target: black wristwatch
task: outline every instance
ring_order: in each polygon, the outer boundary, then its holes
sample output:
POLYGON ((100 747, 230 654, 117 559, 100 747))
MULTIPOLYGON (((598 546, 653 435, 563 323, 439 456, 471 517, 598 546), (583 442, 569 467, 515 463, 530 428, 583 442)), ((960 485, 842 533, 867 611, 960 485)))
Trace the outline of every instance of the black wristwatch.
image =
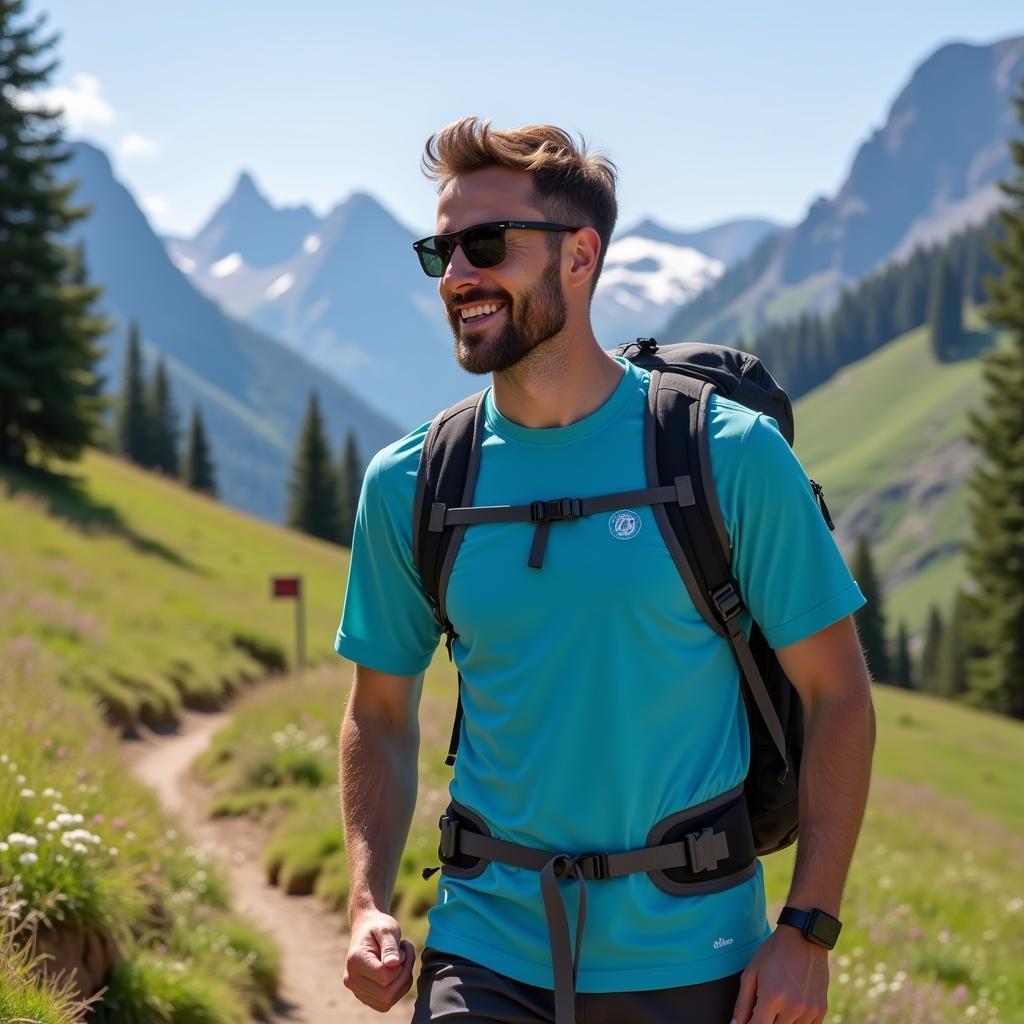
POLYGON ((839 936, 842 925, 838 919, 818 908, 807 911, 786 905, 779 914, 778 923, 792 926, 800 930, 805 938, 828 949, 833 949, 839 936))

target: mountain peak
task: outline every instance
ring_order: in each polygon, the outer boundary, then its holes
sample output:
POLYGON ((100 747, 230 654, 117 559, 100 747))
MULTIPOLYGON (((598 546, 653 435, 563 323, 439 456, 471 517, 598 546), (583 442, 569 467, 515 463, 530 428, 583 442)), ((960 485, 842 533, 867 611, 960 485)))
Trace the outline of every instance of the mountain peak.
POLYGON ((241 206, 248 211, 259 210, 273 210, 273 205, 257 185, 253 174, 247 169, 243 169, 239 174, 235 186, 227 199, 222 205, 221 209, 242 205, 241 206))

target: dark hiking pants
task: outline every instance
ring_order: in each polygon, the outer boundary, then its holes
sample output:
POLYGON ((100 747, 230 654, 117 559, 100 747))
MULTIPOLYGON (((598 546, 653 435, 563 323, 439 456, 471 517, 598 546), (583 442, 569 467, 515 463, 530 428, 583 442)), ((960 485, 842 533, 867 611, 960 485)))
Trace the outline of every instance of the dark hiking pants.
MULTIPOLYGON (((554 991, 519 982, 461 957, 426 947, 422 952, 415 1007, 411 1024, 445 1021, 454 1024, 554 1024, 554 991)), ((576 1006, 577 1024, 730 1024, 741 978, 738 973, 719 980, 695 985, 626 993, 577 993, 576 1006)))

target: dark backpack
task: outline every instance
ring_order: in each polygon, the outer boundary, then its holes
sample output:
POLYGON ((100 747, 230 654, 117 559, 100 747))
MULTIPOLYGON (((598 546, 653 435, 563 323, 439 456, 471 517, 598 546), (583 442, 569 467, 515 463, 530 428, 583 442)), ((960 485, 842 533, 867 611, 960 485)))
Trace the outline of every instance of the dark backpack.
MULTIPOLYGON (((645 444, 647 490, 585 498, 538 499, 528 505, 473 507, 483 431, 483 391, 469 397, 436 416, 423 443, 414 511, 413 557, 438 622, 444 632, 450 660, 457 631, 446 614, 446 586, 466 527, 480 522, 527 521, 537 524, 529 564, 541 568, 551 523, 635 504, 650 504, 660 530, 694 604, 709 626, 729 642, 739 665, 751 743, 750 764, 744 786, 757 854, 766 854, 790 845, 797 838, 799 773, 803 744, 803 714, 799 696, 755 622, 748 642, 739 617, 745 606, 732 574, 730 546, 714 489, 706 424, 708 400, 715 392, 774 418, 787 442, 793 443, 794 427, 791 401, 756 357, 730 348, 692 343, 676 344, 660 349, 653 338, 641 338, 620 347, 617 353, 651 372, 645 444)), ((462 720, 461 677, 459 673, 459 695, 447 763, 454 765, 462 720)), ((827 524, 833 528, 819 485, 810 481, 827 524)))

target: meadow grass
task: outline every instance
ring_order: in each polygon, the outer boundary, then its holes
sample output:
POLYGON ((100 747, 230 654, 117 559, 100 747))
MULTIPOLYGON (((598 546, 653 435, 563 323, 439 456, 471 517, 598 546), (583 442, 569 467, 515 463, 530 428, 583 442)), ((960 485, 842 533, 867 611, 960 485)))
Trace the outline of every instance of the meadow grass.
POLYGON ((284 667, 294 660, 294 602, 270 600, 269 579, 272 574, 302 573, 304 579, 309 659, 330 659, 344 591, 347 550, 242 514, 168 480, 96 451, 89 451, 79 465, 59 467, 65 476, 0 468, 0 534, 6 539, 0 558, 0 643, 31 640, 51 655, 53 669, 63 683, 92 694, 111 720, 129 732, 138 721, 161 729, 175 722, 182 706, 215 707, 247 682, 284 667))
POLYGON ((77 996, 70 978, 46 973, 43 957, 33 952, 30 946, 16 935, 16 930, 9 918, 0 916, 0 1022, 30 1021, 36 1024, 84 1024, 88 1003, 77 996))
MULTIPOLYGON (((0 646, 0 686, 5 714, 0 724, 0 919, 27 941, 34 928, 43 945, 63 935, 88 934, 94 948, 103 949, 105 969, 92 983, 109 982, 109 993, 93 1008, 93 1020, 156 1022, 192 1020, 223 1024, 246 1020, 268 1007, 280 973, 279 955, 270 940, 230 913, 228 884, 222 870, 205 851, 192 846, 160 809, 156 796, 128 774, 116 734, 102 722, 88 695, 57 684, 49 652, 35 640, 25 637, 0 646)), ((17 975, 34 980, 34 998, 43 1007, 50 996, 27 964, 18 960, 17 975)))

